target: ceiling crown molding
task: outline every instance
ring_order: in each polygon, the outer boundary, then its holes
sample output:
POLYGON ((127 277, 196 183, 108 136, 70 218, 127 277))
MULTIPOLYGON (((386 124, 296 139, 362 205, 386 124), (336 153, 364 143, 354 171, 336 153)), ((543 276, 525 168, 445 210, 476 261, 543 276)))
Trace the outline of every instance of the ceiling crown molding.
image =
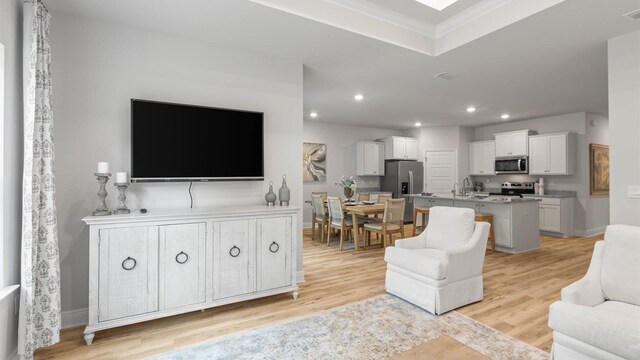
POLYGON ((249 0, 256 3, 316 21, 428 55, 437 56, 491 33, 560 3, 566 0, 485 0, 466 9, 439 24, 431 24, 372 3, 366 0, 249 0))

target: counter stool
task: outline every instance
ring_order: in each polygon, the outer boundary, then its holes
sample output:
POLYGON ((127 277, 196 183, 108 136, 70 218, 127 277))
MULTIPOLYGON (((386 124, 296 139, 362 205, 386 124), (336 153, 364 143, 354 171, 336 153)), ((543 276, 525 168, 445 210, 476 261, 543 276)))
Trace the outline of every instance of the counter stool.
POLYGON ((495 252, 496 250, 495 240, 494 233, 493 216, 492 214, 480 213, 476 213, 475 216, 475 221, 482 222, 488 222, 490 225, 490 230, 488 240, 491 245, 492 251, 495 252))
POLYGON ((429 213, 430 209, 420 208, 416 208, 418 207, 414 208, 413 224, 412 231, 413 236, 419 235, 415 232, 419 230, 424 231, 426 228, 426 218, 429 213), (421 225, 417 227, 417 220, 418 214, 421 214, 421 225))

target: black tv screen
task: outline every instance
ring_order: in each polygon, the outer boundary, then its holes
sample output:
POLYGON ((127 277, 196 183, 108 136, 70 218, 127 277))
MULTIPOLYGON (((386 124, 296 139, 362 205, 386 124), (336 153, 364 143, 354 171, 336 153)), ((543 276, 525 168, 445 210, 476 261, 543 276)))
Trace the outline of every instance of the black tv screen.
POLYGON ((220 180, 264 180, 263 135, 263 113, 177 104, 131 99, 131 177, 134 182, 151 181, 197 181, 220 180))

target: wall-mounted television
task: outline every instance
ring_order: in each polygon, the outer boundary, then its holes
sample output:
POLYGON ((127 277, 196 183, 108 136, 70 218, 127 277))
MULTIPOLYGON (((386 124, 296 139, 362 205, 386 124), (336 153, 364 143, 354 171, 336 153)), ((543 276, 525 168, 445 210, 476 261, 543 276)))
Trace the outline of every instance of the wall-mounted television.
POLYGON ((195 181, 253 180, 264 180, 264 164, 263 113, 256 112, 132 99, 131 104, 131 179, 135 182, 195 181))

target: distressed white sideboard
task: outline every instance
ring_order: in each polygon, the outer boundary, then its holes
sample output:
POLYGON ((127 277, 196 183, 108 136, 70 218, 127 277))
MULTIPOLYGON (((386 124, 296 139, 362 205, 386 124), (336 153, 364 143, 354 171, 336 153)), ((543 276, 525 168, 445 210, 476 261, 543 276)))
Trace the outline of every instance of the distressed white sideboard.
POLYGON ((296 207, 268 207, 260 205, 218 208, 159 211, 122 215, 85 217, 83 221, 90 226, 89 305, 89 321, 84 333, 86 343, 91 345, 96 331, 256 298, 292 291, 295 300, 298 296, 296 280, 297 236, 297 217, 300 209, 296 207))

